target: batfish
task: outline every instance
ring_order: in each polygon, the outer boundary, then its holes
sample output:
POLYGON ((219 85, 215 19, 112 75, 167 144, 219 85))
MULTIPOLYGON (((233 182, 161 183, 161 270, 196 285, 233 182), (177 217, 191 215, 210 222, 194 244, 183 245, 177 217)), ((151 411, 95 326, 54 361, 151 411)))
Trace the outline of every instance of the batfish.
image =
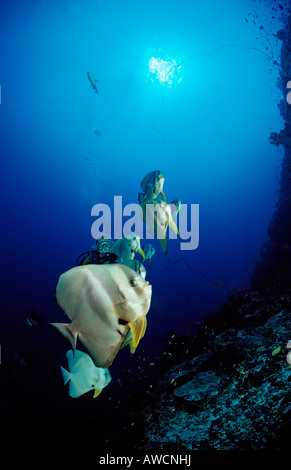
MULTIPOLYGON (((144 198, 148 200, 155 199, 160 193, 166 203, 167 201, 163 189, 165 178, 163 175, 160 170, 156 170, 147 174, 143 179, 140 185, 144 193, 144 198)), ((138 198, 141 198, 140 194, 138 198)), ((139 201, 140 203, 143 201, 139 201)))
POLYGON ((66 355, 68 361, 69 371, 68 371, 61 366, 61 370, 65 386, 68 381, 69 383, 69 394, 72 398, 76 398, 89 391, 94 390, 93 398, 96 398, 109 383, 111 380, 111 376, 108 369, 96 367, 89 355, 82 351, 78 350, 73 351, 69 350, 66 355))
POLYGON ((135 257, 135 253, 138 252, 144 259, 145 257, 144 253, 140 245, 140 237, 134 234, 131 238, 124 237, 115 241, 110 250, 110 254, 111 252, 117 256, 117 262, 123 264, 127 264, 127 262, 133 260, 135 257))
POLYGON ((56 301, 72 323, 50 323, 54 328, 70 341, 73 351, 76 349, 77 337, 79 339, 92 359, 96 367, 109 367, 112 363, 130 328, 133 337, 132 342, 133 347, 136 348, 140 340, 144 336, 146 327, 146 315, 150 306, 152 291, 151 285, 137 273, 128 267, 120 264, 107 264, 103 265, 88 265, 74 267, 60 276, 56 290, 56 301))
POLYGON ((181 200, 178 198, 177 198, 173 200, 170 205, 171 205, 172 215, 173 218, 176 218, 178 213, 181 211, 182 214, 184 218, 186 218, 185 214, 182 210, 181 205, 181 200))
POLYGON ((155 249, 153 245, 149 243, 146 243, 143 248, 143 249, 145 256, 145 260, 148 259, 149 263, 149 267, 151 267, 151 259, 154 254, 155 254, 155 249))
POLYGON ((149 226, 149 231, 153 236, 156 235, 159 240, 164 254, 167 254, 168 250, 167 241, 167 228, 170 227, 178 236, 178 230, 177 226, 172 217, 172 213, 170 205, 161 200, 157 199, 152 199, 150 200, 145 200, 140 206, 142 209, 143 215, 143 219, 149 226))

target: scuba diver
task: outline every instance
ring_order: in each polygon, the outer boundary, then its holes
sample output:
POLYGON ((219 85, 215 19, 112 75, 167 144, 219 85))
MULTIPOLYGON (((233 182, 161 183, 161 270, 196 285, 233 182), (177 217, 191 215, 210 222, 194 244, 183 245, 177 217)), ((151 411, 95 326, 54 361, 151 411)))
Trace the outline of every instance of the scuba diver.
POLYGON ((114 242, 114 241, 110 239, 107 235, 102 235, 100 238, 96 239, 96 247, 93 246, 91 250, 83 253, 77 258, 76 263, 78 266, 90 264, 105 264, 112 263, 116 260, 117 256, 109 252, 114 242))

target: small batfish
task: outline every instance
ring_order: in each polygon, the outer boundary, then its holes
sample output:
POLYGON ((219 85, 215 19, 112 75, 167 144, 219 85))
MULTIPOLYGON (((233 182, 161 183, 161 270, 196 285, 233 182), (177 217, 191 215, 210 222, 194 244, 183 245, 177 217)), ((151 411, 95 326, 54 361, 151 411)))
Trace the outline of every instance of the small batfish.
POLYGON ((144 253, 140 245, 140 237, 136 235, 131 236, 133 237, 124 237, 115 241, 109 252, 117 255, 117 263, 125 264, 129 261, 133 260, 135 258, 135 254, 138 253, 145 259, 144 253))
POLYGON ((153 245, 149 243, 146 243, 143 248, 143 249, 145 256, 145 260, 148 259, 149 263, 149 267, 151 267, 151 259, 154 254, 155 254, 155 249, 153 245))
POLYGON ((51 323, 51 325, 69 341, 73 350, 76 350, 77 337, 80 340, 96 366, 105 368, 111 365, 130 328, 133 336, 132 344, 135 349, 140 340, 144 336, 146 327, 146 315, 150 307, 152 291, 151 285, 133 270, 124 265, 114 263, 101 265, 93 264, 74 267, 60 276, 56 290, 57 303, 72 323, 51 323))
POLYGON ((181 212, 185 219, 186 217, 184 213, 181 208, 181 199, 177 198, 170 203, 172 212, 172 216, 174 219, 176 218, 178 213, 181 211, 181 212))
POLYGON ((74 354, 72 350, 69 350, 66 355, 68 361, 69 371, 68 371, 61 366, 61 370, 65 386, 69 381, 69 394, 72 398, 76 398, 92 390, 94 390, 93 398, 95 398, 100 394, 104 387, 108 385, 111 380, 111 376, 108 369, 100 368, 96 367, 89 355, 84 352, 76 349, 74 354))

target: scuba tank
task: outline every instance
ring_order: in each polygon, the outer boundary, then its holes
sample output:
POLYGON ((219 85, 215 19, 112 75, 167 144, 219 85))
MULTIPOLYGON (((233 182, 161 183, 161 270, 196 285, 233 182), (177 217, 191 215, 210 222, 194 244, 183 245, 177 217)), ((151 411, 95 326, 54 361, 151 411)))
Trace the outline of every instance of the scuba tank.
POLYGON ((101 238, 96 240, 96 246, 93 246, 92 249, 79 255, 76 261, 77 266, 85 265, 90 264, 102 264, 113 263, 118 257, 110 252, 110 248, 114 242, 110 238, 101 238))

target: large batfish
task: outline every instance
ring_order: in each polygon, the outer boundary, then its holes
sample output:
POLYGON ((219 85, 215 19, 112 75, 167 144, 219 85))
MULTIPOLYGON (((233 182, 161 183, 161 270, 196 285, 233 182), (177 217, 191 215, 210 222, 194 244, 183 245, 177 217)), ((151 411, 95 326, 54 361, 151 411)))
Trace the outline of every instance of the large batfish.
POLYGON ((60 276, 56 291, 56 298, 57 302, 72 323, 50 323, 54 328, 70 341, 73 351, 76 349, 77 337, 81 341, 96 366, 105 368, 109 367, 112 363, 129 330, 132 332, 132 344, 135 349, 140 340, 144 336, 146 327, 146 315, 150 306, 152 291, 151 285, 138 274, 127 266, 116 264, 88 265, 74 267, 60 276))

